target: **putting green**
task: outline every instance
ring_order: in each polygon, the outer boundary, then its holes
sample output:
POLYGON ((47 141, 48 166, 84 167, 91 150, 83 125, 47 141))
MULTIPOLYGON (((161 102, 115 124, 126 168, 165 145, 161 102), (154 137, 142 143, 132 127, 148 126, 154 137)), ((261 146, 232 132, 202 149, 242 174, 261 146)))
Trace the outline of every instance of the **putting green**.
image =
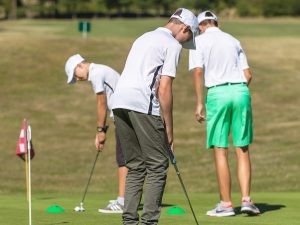
MULTIPOLYGON (((233 194, 233 201, 236 208, 237 215, 233 217, 223 218, 217 218, 209 217, 205 215, 206 210, 210 210, 218 200, 217 194, 206 193, 196 194, 190 194, 191 201, 197 217, 199 224, 212 225, 230 225, 234 224, 243 225, 298 225, 300 220, 299 209, 300 193, 293 192, 278 193, 253 193, 255 202, 262 212, 261 216, 254 217, 250 217, 239 213, 239 194, 233 194)), ((82 225, 92 225, 96 224, 109 225, 114 225, 121 224, 121 214, 102 214, 97 212, 97 209, 106 205, 114 196, 110 194, 92 193, 88 193, 84 205, 86 211, 81 213, 73 211, 74 207, 79 204, 81 198, 81 194, 60 193, 44 194, 35 194, 34 192, 32 202, 32 220, 34 225, 53 225, 59 224, 82 225), (62 213, 46 213, 44 210, 53 205, 60 206, 66 210, 62 213)), ((183 193, 173 194, 166 194, 163 200, 161 219, 160 217, 160 224, 167 225, 195 225, 193 217, 183 193), (174 207, 179 207, 187 212, 184 214, 166 214, 166 212, 174 207)), ((28 211, 25 193, 24 195, 18 194, 0 194, 1 225, 14 225, 27 224, 28 218, 28 211)))

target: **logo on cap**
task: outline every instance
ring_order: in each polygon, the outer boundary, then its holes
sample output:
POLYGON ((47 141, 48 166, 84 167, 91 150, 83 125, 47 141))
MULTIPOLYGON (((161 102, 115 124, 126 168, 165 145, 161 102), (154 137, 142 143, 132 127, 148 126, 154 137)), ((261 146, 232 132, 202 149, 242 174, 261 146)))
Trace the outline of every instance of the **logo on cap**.
POLYGON ((181 18, 182 18, 181 15, 183 10, 181 8, 177 10, 175 10, 177 11, 173 14, 178 16, 181 18))

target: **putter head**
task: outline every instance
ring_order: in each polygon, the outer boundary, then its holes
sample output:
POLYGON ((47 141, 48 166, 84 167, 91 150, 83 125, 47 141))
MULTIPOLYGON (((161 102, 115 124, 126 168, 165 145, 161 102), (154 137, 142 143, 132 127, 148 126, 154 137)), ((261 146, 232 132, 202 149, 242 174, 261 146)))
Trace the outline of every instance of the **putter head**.
POLYGON ((80 206, 76 206, 74 209, 75 212, 84 212, 85 210, 83 206, 83 203, 80 203, 80 206))

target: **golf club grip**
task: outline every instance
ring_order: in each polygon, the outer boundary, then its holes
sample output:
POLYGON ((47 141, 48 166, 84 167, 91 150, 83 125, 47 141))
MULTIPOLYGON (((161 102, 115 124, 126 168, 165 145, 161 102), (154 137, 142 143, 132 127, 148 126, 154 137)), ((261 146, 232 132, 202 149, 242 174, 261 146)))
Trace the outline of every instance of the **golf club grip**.
POLYGON ((171 146, 168 146, 168 150, 167 150, 172 164, 175 165, 176 163, 176 159, 174 154, 171 148, 171 146))

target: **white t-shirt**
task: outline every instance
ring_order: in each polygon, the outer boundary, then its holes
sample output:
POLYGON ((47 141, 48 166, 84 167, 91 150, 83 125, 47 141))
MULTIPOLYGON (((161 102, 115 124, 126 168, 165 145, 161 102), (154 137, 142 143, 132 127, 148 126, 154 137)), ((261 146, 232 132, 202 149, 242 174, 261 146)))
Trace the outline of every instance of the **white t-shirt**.
POLYGON ((125 66, 118 83, 113 98, 113 109, 120 108, 127 109, 151 115, 160 115, 160 108, 157 94, 157 90, 159 85, 160 76, 164 75, 172 77, 176 77, 176 71, 182 48, 182 45, 173 37, 171 32, 169 29, 160 27, 153 31, 145 33, 134 42, 127 58, 125 66))
POLYGON ((249 68, 246 56, 241 46, 239 41, 227 33, 223 32, 217 27, 209 27, 204 33, 200 35, 195 38, 196 46, 196 50, 190 50, 189 55, 189 70, 199 67, 204 69, 204 82, 206 87, 209 87, 229 82, 233 83, 246 82, 246 79, 244 75, 243 70, 249 68))
POLYGON ((111 111, 112 107, 111 97, 115 90, 118 80, 120 76, 118 72, 117 72, 111 68, 105 65, 91 63, 89 69, 89 74, 88 81, 90 81, 94 92, 96 94, 101 92, 105 92, 107 99, 107 105, 109 110, 111 111))

